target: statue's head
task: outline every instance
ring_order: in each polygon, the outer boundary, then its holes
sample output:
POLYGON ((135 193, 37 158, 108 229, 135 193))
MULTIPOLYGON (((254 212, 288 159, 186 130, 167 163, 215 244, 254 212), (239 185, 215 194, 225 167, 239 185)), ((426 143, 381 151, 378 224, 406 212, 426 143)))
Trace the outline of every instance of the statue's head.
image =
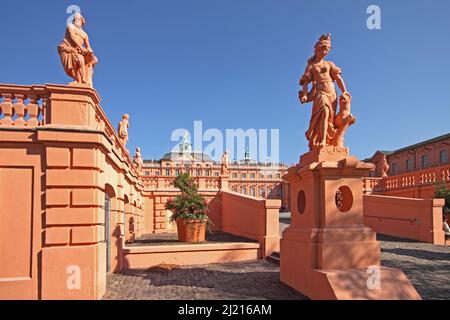
POLYGON ((136 147, 136 153, 140 153, 140 148, 138 147, 136 147))
POLYGON ((128 114, 124 114, 122 118, 126 120, 128 120, 129 119, 129 115, 128 114))
POLYGON ((315 55, 322 58, 326 56, 330 50, 331 48, 331 36, 329 32, 328 34, 324 35, 321 36, 318 41, 315 45, 315 55))
POLYGON ((81 14, 77 12, 77 13, 74 14, 73 21, 72 23, 78 28, 82 28, 85 23, 85 19, 84 18, 81 14))

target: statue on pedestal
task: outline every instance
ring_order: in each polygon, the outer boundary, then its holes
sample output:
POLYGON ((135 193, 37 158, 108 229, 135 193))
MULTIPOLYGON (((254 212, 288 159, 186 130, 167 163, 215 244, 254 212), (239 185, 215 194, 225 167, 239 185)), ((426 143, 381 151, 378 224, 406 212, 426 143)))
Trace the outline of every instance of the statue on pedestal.
POLYGON ((128 140, 128 133, 129 121, 128 123, 129 116, 128 114, 124 114, 122 117, 122 119, 119 123, 118 128, 118 133, 120 141, 123 144, 124 148, 128 140))
POLYGON ((89 42, 89 38, 87 34, 83 29, 83 25, 85 24, 85 20, 81 14, 75 13, 72 23, 68 24, 66 30, 65 37, 61 44, 58 47, 58 52, 60 55, 62 64, 67 75, 74 79, 75 81, 69 84, 85 84, 93 87, 93 70, 98 61, 97 57, 94 54, 89 42))
POLYGON ((140 149, 139 147, 136 147, 134 159, 134 162, 139 172, 140 171, 142 170, 143 162, 143 161, 140 149))
POLYGON ((225 151, 223 155, 221 160, 222 166, 222 174, 228 174, 229 162, 229 156, 227 151, 225 151))
POLYGON ((381 158, 381 165, 380 163, 381 171, 381 177, 384 178, 388 177, 389 167, 389 165, 386 158, 386 155, 383 154, 381 158))
MULTIPOLYGON (((373 230, 365 225, 363 191, 361 181, 374 168, 373 164, 362 162, 355 157, 348 154, 349 150, 343 146, 343 137, 349 125, 356 121, 350 112, 351 96, 347 91, 341 75, 341 70, 331 62, 322 60, 330 49, 330 34, 321 36, 315 47, 315 55, 309 60, 305 73, 299 82, 303 87, 299 97, 302 104, 313 100, 313 108, 310 124, 306 136, 309 141, 310 151, 300 156, 300 163, 289 168, 283 179, 289 183, 289 196, 291 200, 291 225, 283 231, 280 243, 280 280, 312 299, 420 299, 420 296, 401 270, 380 266, 380 245, 373 230), (374 291, 368 271, 372 268, 376 268, 381 286, 374 291), (335 80, 343 93, 338 100, 334 85, 335 80), (309 82, 313 83, 312 89, 308 92, 309 82), (339 114, 336 109, 339 100, 340 107, 339 114)), ((384 210, 382 204, 379 210, 384 210)))
POLYGON ((351 95, 347 91, 343 78, 341 76, 341 69, 336 66, 333 62, 323 60, 331 48, 331 39, 330 34, 320 36, 319 40, 315 45, 314 56, 309 59, 305 71, 300 80, 300 84, 303 88, 299 93, 299 99, 301 103, 313 102, 313 108, 309 128, 305 134, 308 141, 310 150, 323 148, 328 146, 343 147, 343 137, 348 127, 355 122, 355 118, 350 112, 351 95), (338 100, 334 82, 336 82, 342 93, 339 99, 340 113, 337 115, 337 106, 338 100), (308 91, 308 84, 312 82, 312 89, 308 91))

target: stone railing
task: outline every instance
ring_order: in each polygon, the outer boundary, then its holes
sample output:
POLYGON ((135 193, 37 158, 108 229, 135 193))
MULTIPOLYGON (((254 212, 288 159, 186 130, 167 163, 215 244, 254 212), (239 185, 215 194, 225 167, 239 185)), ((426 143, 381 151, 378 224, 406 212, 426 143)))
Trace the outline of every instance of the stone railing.
POLYGON ((363 193, 365 194, 369 194, 378 189, 382 186, 381 185, 382 178, 376 177, 363 177, 363 193))
MULTIPOLYGON (((142 181, 145 188, 150 191, 159 189, 162 190, 178 190, 173 186, 173 182, 176 178, 176 176, 149 176, 141 175, 142 181)), ((220 177, 208 177, 205 176, 201 177, 194 177, 194 182, 199 186, 199 190, 206 191, 204 190, 211 191, 218 191, 220 188, 220 177)))
POLYGON ((441 181, 446 183, 450 183, 450 164, 447 165, 410 172, 384 178, 374 177, 363 177, 363 190, 365 194, 369 194, 373 192, 380 193, 393 190, 402 189, 414 188, 433 185, 435 183, 441 181))
POLYGON ((136 176, 140 175, 128 151, 120 141, 116 132, 99 103, 100 99, 95 89, 85 86, 77 86, 55 85, 51 84, 26 86, 20 85, 0 84, 0 128, 34 128, 38 127, 47 128, 70 129, 102 131, 113 145, 113 150, 119 157, 128 163, 132 171, 136 176))
POLYGON ((433 184, 438 181, 450 182, 450 164, 443 166, 435 167, 411 172, 389 177, 383 180, 383 189, 388 190, 400 188, 411 187, 423 185, 433 184))
POLYGON ((0 84, 0 127, 29 127, 31 128, 43 125, 44 123, 45 106, 48 99, 48 92, 45 91, 45 86, 32 86, 6 85, 0 84))

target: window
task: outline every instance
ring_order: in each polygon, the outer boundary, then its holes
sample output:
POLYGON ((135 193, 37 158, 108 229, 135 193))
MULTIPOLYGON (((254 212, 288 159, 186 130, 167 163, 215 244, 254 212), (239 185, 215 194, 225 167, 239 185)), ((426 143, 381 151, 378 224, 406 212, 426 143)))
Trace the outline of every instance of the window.
POLYGON ((160 171, 155 171, 155 175, 158 176, 160 176, 160 171))
POLYGON ((219 172, 214 172, 214 176, 219 176, 219 172))
POLYGON ((261 187, 260 189, 259 187, 259 196, 261 197, 265 197, 265 189, 261 187))
POLYGON ((259 174, 259 178, 262 179, 264 179, 264 174, 259 174))
POLYGON ((233 173, 232 176, 233 179, 237 179, 237 173, 233 173))
POLYGON ((253 188, 250 188, 250 194, 251 196, 255 196, 255 188, 251 187, 253 188))
POLYGON ((165 175, 168 176, 170 175, 170 169, 165 169, 165 175))
POLYGON ((246 188, 244 187, 241 188, 241 193, 245 195, 247 192, 246 188))
POLYGON ((144 175, 147 176, 149 176, 151 172, 152 171, 144 171, 144 175))
POLYGON ((273 175, 271 174, 269 174, 268 177, 268 179, 273 179, 273 175))
POLYGON ((241 179, 246 179, 247 177, 246 173, 242 173, 241 175, 241 179))
POLYGON ((251 173, 250 175, 250 179, 255 179, 255 173, 251 173))
POLYGON ((423 154, 421 157, 422 168, 426 168, 429 167, 429 155, 427 154, 423 154))
POLYGON ((439 160, 440 164, 447 164, 449 160, 448 155, 448 150, 447 150, 443 149, 445 150, 440 150, 439 155, 439 160))
POLYGON ((180 174, 180 170, 178 169, 176 169, 176 176, 179 176, 180 174))
POLYGON ((278 173, 276 176, 278 180, 279 179, 281 178, 281 174, 278 173))
POLYGON ((390 167, 390 171, 391 175, 396 175, 398 172, 398 163, 394 162, 393 162, 390 167))
POLYGON ((200 171, 201 170, 197 169, 196 168, 195 173, 196 176, 200 176, 200 171))
POLYGON ((205 172, 205 176, 210 176, 210 170, 206 170, 205 172))
POLYGON ((412 171, 413 169, 413 159, 409 158, 411 159, 407 159, 406 162, 406 171, 412 171))

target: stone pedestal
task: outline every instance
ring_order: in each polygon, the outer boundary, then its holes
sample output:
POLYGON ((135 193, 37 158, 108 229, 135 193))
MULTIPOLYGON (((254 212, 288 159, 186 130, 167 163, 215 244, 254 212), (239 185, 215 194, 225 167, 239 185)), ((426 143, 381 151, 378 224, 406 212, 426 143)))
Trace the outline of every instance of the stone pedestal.
POLYGON ((228 190, 229 182, 228 184, 229 180, 229 175, 227 174, 222 174, 220 177, 220 184, 219 188, 222 190, 228 190))
POLYGON ((367 175, 374 165, 361 162, 356 158, 348 155, 348 148, 329 147, 309 152, 302 156, 298 165, 289 169, 285 179, 290 183, 291 225, 283 232, 280 251, 281 261, 280 260, 281 281, 313 299, 420 299, 420 297, 401 270, 380 267, 380 249, 375 232, 363 224, 362 177, 367 175))

